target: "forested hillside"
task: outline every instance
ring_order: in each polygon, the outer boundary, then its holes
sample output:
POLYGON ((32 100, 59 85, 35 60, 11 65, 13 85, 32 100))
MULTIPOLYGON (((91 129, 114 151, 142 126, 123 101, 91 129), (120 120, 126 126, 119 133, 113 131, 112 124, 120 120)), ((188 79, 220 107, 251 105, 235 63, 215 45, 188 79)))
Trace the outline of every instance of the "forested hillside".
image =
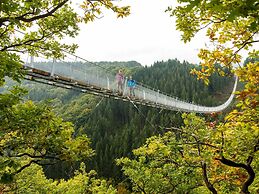
MULTIPOLYGON (((132 103, 113 100, 80 93, 55 87, 26 82, 26 86, 30 88, 29 97, 35 101, 46 100, 50 100, 55 107, 55 111, 66 120, 72 122, 75 126, 78 134, 86 133, 92 142, 92 147, 95 151, 96 155, 90 160, 86 161, 88 165, 87 169, 96 169, 99 175, 108 178, 113 178, 118 181, 121 181, 121 172, 118 166, 115 165, 114 159, 124 156, 132 157, 131 151, 144 143, 147 137, 156 134, 160 134, 164 133, 166 127, 177 127, 182 125, 181 113, 176 112, 141 106, 134 107, 132 103)), ((211 77, 211 83, 208 87, 189 73, 191 68, 196 66, 185 62, 181 63, 177 59, 154 63, 151 67, 141 67, 136 63, 132 62, 124 63, 113 62, 107 63, 99 63, 111 71, 115 72, 120 68, 124 69, 126 76, 133 74, 133 78, 152 87, 159 89, 164 92, 183 100, 210 106, 215 105, 219 105, 227 99, 232 89, 233 83, 233 78, 229 77, 222 78, 216 75, 211 77)), ((73 170, 65 166, 71 166, 71 164, 67 165, 64 163, 56 166, 47 168, 48 175, 54 178, 59 177, 68 177, 73 170)))

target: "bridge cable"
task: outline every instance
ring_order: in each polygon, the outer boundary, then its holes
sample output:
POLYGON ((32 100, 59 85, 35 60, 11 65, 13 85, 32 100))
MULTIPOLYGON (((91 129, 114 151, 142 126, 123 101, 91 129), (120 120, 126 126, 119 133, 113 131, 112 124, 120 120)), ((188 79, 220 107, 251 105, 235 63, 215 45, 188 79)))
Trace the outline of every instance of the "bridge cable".
MULTIPOLYGON (((99 63, 89 61, 81 57, 67 51, 63 49, 60 50, 63 51, 63 52, 68 54, 71 55, 77 59, 80 59, 88 63, 105 70, 106 72, 111 74, 114 75, 114 71, 113 73, 110 69, 104 67, 104 66, 97 64, 99 63)), ((137 84, 146 88, 150 89, 154 91, 159 91, 160 94, 163 94, 167 96, 172 98, 177 99, 177 97, 170 95, 159 90, 153 87, 147 85, 141 82, 137 82, 137 84)), ((22 30, 14 29, 15 31, 20 33, 24 35, 27 33, 20 31, 22 30)), ((69 62, 59 59, 61 61, 65 62, 69 64, 69 62)), ((41 54, 44 55, 43 52, 41 52, 37 51, 41 54)))
POLYGON ((155 127, 147 118, 144 114, 143 112, 142 114, 142 112, 137 106, 134 102, 133 100, 132 100, 128 97, 129 100, 138 111, 145 119, 145 121, 147 121, 154 129, 155 127))
MULTIPOLYGON (((100 101, 97 103, 93 109, 91 109, 91 112, 87 115, 85 119, 88 120, 90 118, 97 108, 101 103, 103 101, 104 97, 102 97, 100 101)), ((78 134, 79 130, 78 130, 74 133, 74 137, 76 137, 78 134)))
POLYGON ((142 112, 137 106, 134 102, 133 100, 132 100, 128 97, 129 100, 137 110, 142 117, 145 118, 145 122, 146 120, 148 124, 153 128, 155 132, 158 132, 157 127, 152 124, 148 119, 147 116, 146 117, 144 113, 142 113, 142 112))
MULTIPOLYGON (((142 113, 142 112, 133 101, 129 98, 129 100, 137 110, 142 117, 146 119, 144 120, 148 122, 148 123, 154 130, 157 134, 162 134, 160 133, 166 132, 166 130, 173 128, 173 129, 178 127, 170 126, 172 127, 166 127, 166 126, 169 122, 172 122, 170 121, 169 120, 165 126, 157 125, 155 126, 156 125, 152 124, 153 123, 146 118, 148 117, 143 114, 145 113, 142 113), (163 131, 160 131, 161 129, 163 131), (159 128, 160 130, 158 130, 159 128)), ((155 118, 156 119, 164 109, 161 109, 155 118)), ((176 115, 177 114, 182 112, 181 111, 177 111, 176 115)), ((154 135, 156 135, 155 133, 154 135)))

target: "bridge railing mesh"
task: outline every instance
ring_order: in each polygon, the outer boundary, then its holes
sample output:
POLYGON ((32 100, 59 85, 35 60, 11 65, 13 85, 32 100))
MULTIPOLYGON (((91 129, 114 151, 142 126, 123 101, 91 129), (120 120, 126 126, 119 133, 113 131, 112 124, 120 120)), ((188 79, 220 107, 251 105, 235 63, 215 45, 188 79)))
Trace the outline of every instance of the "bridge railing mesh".
MULTIPOLYGON (((46 59, 40 56, 31 58, 30 62, 25 63, 26 67, 33 68, 47 72, 54 77, 63 77, 71 80, 80 82, 96 87, 100 88, 103 90, 108 90, 111 92, 116 93, 118 92, 118 88, 115 77, 115 73, 112 72, 103 66, 88 61, 76 56, 72 55, 67 55, 64 59, 60 60, 46 59)), ((147 103, 151 103, 155 106, 173 110, 181 110, 189 112, 198 112, 205 113, 222 111, 224 109, 230 104, 235 94, 232 94, 228 100, 223 104, 219 106, 215 107, 207 107, 183 101, 154 89, 148 87, 141 84, 137 84, 134 90, 135 94, 133 98, 142 100, 147 103)), ((130 94, 129 88, 127 86, 127 77, 125 77, 122 94, 124 96, 129 96, 130 94)), ((237 80, 236 81, 233 91, 235 91, 237 80)))

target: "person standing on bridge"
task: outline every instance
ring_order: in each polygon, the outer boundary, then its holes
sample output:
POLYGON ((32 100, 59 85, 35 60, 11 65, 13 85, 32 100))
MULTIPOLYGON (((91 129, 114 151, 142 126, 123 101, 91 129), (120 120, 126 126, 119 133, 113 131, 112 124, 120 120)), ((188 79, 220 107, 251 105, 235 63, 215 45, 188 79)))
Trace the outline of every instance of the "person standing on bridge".
POLYGON ((129 89, 130 94, 128 95, 131 97, 135 97, 135 93, 134 90, 136 85, 136 81, 132 79, 132 76, 130 76, 128 82, 127 80, 127 85, 129 89))
POLYGON ((120 69, 116 75, 116 79, 118 91, 120 95, 122 94, 123 90, 124 76, 121 69, 120 69))

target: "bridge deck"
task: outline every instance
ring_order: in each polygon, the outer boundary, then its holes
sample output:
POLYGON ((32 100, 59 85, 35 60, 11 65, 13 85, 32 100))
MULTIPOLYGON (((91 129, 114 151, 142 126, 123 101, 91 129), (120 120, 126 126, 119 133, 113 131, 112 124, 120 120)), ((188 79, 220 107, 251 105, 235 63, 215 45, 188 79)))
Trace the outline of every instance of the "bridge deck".
MULTIPOLYGON (((63 76, 57 75, 51 76, 50 73, 39 69, 24 67, 27 71, 26 79, 28 80, 50 85, 67 89, 72 89, 81 92, 85 93, 89 93, 95 95, 108 98, 112 98, 117 100, 130 101, 134 101, 134 103, 152 107, 166 109, 170 109, 164 105, 158 104, 154 102, 148 100, 144 100, 136 97, 129 97, 128 95, 124 95, 120 94, 116 91, 111 90, 102 88, 95 85, 88 84, 78 80, 69 78, 63 76)), ((171 110, 175 110, 177 109, 173 109, 171 110)))
MULTIPOLYGON (((97 84, 92 83, 86 79, 84 80, 80 79, 72 78, 72 76, 64 76, 61 72, 61 74, 48 71, 32 67, 25 65, 24 68, 27 72, 26 79, 46 84, 64 88, 76 90, 81 92, 88 93, 108 98, 112 98, 121 100, 126 101, 131 101, 137 104, 141 104, 147 106, 165 109, 169 110, 173 110, 189 112, 194 112, 205 113, 218 112, 224 110, 231 102, 234 96, 233 92, 228 100, 222 105, 215 107, 208 107, 192 104, 193 103, 184 102, 166 95, 164 94, 160 94, 159 91, 153 91, 147 88, 141 87, 136 87, 136 97, 129 97, 128 91, 124 89, 123 94, 119 94, 116 89, 116 87, 110 87, 108 76, 106 86, 108 87, 103 87, 103 85, 96 82, 97 84)), ((237 78, 233 91, 234 92, 236 88, 237 82, 237 78)))

